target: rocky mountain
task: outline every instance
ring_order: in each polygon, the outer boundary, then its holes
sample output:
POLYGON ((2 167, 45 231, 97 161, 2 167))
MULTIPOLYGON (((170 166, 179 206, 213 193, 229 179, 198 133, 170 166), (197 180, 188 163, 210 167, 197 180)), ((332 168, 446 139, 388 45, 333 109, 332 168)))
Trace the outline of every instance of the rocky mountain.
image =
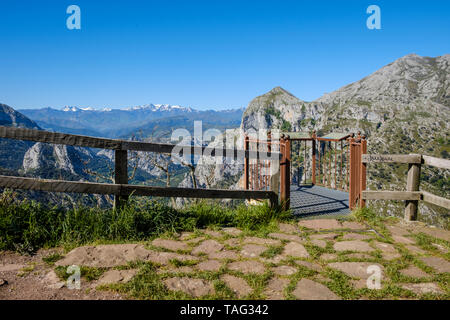
MULTIPOLYGON (((33 143, 24 141, 17 141, 5 139, 0 139, 0 171, 5 172, 11 170, 17 170, 21 167, 23 158, 28 149, 33 145, 33 143), (10 151, 14 150, 14 152, 10 151)), ((36 123, 12 108, 4 104, 0 104, 0 125, 5 126, 9 126, 33 129, 40 129, 36 123)))
POLYGON ((45 108, 41 109, 24 109, 19 111, 36 122, 42 129, 68 133, 117 138, 127 138, 137 134, 143 134, 146 138, 150 133, 158 137, 170 135, 174 128, 185 128, 192 131, 194 121, 202 120, 206 126, 222 128, 227 127, 238 127, 241 121, 243 109, 236 109, 216 111, 212 110, 197 110, 187 107, 172 105, 148 104, 150 105, 137 106, 120 109, 105 108, 98 110, 89 107, 85 108, 71 107, 67 106, 62 109, 45 108))
MULTIPOLYGON (((360 80, 323 96, 313 102, 305 102, 280 87, 274 88, 269 92, 252 100, 245 111, 241 127, 245 131, 262 128, 278 128, 284 131, 300 131, 309 132, 315 129, 320 135, 332 132, 355 132, 360 131, 368 137, 368 152, 397 154, 419 153, 448 159, 450 150, 450 55, 431 58, 412 54, 401 58, 360 80)), ((376 190, 381 189, 401 190, 405 188, 406 168, 399 166, 377 166, 369 169, 368 176, 369 188, 376 190)), ((443 170, 432 168, 424 168, 421 188, 448 197, 450 189, 450 174, 443 170)), ((436 223, 448 224, 449 214, 441 209, 421 204, 424 218, 436 223)), ((399 204, 393 202, 383 206, 385 213, 392 214, 399 212, 399 204)))

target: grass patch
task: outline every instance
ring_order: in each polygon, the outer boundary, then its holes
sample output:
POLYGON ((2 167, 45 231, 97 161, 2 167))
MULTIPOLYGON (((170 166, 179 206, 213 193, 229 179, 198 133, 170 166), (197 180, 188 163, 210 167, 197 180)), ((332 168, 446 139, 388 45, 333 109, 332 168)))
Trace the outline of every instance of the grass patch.
MULTIPOLYGON (((99 279, 107 269, 108 268, 100 268, 81 266, 80 269, 80 276, 89 282, 99 279)), ((65 281, 67 280, 69 276, 73 274, 74 273, 67 273, 67 267, 65 266, 59 266, 55 268, 55 272, 59 278, 65 281)))
POLYGON ((363 207, 365 208, 360 208, 353 210, 351 214, 354 219, 359 222, 365 222, 378 232, 384 237, 390 237, 390 233, 385 226, 385 219, 377 214, 373 208, 369 207, 363 207))
POLYGON ((178 267, 187 266, 191 266, 196 265, 198 261, 190 261, 192 260, 181 261, 177 259, 170 259, 169 261, 173 266, 178 267))
POLYGON ((61 254, 57 253, 54 253, 47 256, 42 258, 42 259, 47 265, 52 266, 56 263, 56 261, 60 260, 63 256, 61 254))
POLYGON ((284 248, 284 245, 279 245, 281 246, 269 246, 267 250, 265 251, 260 255, 261 257, 270 259, 282 253, 284 248))
POLYGON ((42 247, 64 246, 66 249, 89 243, 108 243, 134 241, 146 241, 165 234, 171 234, 182 231, 191 231, 208 227, 236 227, 250 231, 268 230, 267 226, 273 226, 275 221, 285 220, 289 217, 289 213, 271 207, 267 204, 255 206, 246 206, 242 204, 235 207, 226 207, 222 205, 200 201, 182 209, 177 210, 157 201, 138 201, 133 198, 122 208, 118 210, 110 209, 90 208, 82 205, 69 209, 57 207, 49 207, 33 201, 15 199, 12 193, 4 192, 0 197, 0 250, 12 250, 31 253, 42 247))

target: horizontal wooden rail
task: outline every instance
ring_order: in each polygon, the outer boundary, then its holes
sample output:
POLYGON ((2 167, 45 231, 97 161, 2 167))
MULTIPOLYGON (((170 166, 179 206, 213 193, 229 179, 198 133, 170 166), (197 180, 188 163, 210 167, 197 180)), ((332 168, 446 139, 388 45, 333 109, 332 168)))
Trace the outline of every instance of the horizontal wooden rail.
POLYGON ((422 164, 437 167, 443 169, 450 169, 450 160, 417 154, 402 155, 366 154, 362 156, 362 163, 405 163, 409 165, 407 177, 406 191, 362 191, 362 198, 366 200, 406 200, 405 211, 405 221, 416 220, 419 200, 424 201, 450 210, 450 200, 430 193, 425 191, 419 191, 421 166, 422 164))
POLYGON ((363 191, 362 194, 362 198, 365 200, 421 200, 421 192, 407 191, 363 191))
POLYGON ((190 150, 190 153, 194 155, 219 156, 228 157, 235 159, 241 158, 260 159, 265 159, 269 160, 273 158, 281 159, 281 154, 276 152, 262 152, 246 150, 204 147, 202 146, 186 146, 170 144, 133 141, 101 138, 61 133, 30 129, 0 126, 0 138, 20 140, 57 144, 104 149, 121 150, 129 150, 160 153, 172 153, 175 147, 177 151, 177 155, 183 153, 183 150, 190 150))
POLYGON ((428 165, 444 169, 450 169, 450 160, 446 159, 443 159, 429 156, 423 155, 423 163, 426 165, 428 165))
POLYGON ((422 196, 422 200, 429 203, 445 208, 450 210, 450 200, 442 197, 440 197, 425 191, 421 191, 422 196))
POLYGON ((363 199, 368 200, 421 200, 450 210, 450 200, 433 194, 425 191, 363 191, 363 199))
POLYGON ((4 188, 21 189, 53 192, 76 193, 99 194, 111 194, 125 196, 129 195, 144 196, 169 197, 202 198, 242 199, 269 199, 273 205, 277 203, 278 195, 272 191, 227 190, 217 189, 200 189, 169 187, 162 187, 144 186, 124 184, 115 184, 86 182, 55 180, 6 176, 0 175, 0 187, 4 188))
POLYGON ((395 155, 372 154, 371 154, 364 154, 362 157, 362 162, 365 163, 401 163, 416 164, 420 164, 422 161, 422 156, 413 154, 409 155, 399 155, 395 154, 395 155))

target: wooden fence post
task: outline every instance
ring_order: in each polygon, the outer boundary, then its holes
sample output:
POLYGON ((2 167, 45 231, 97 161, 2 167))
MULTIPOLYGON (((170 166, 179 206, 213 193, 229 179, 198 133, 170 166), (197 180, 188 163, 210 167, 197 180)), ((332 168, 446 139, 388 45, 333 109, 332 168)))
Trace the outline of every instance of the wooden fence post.
POLYGON ((315 185, 316 183, 316 131, 313 131, 312 138, 312 184, 315 185))
POLYGON ((362 155, 367 153, 367 141, 364 136, 362 136, 361 143, 361 154, 359 158, 360 164, 360 187, 359 198, 360 208, 366 207, 365 206, 365 201, 362 196, 362 192, 367 189, 366 188, 366 163, 362 163, 362 155))
POLYGON ((285 205, 286 197, 286 151, 285 153, 286 148, 285 141, 285 137, 283 133, 280 139, 280 152, 282 156, 281 158, 280 167, 280 200, 283 206, 283 210, 285 205))
MULTIPOLYGON (((244 160, 244 189, 247 190, 249 189, 249 156, 245 155, 244 160)), ((246 135, 244 139, 244 150, 246 154, 249 150, 249 136, 246 135)))
POLYGON ((283 210, 288 210, 290 206, 290 141, 288 136, 283 135, 280 141, 280 149, 282 154, 282 158, 280 166, 281 174, 281 178, 280 199, 283 206, 283 210))
POLYGON ((355 187, 356 187, 354 182, 355 178, 355 156, 354 135, 353 133, 349 139, 348 138, 349 144, 349 175, 349 207, 351 211, 354 207, 356 201, 355 196, 355 187))
MULTIPOLYGON (((407 182, 406 191, 419 191, 420 180, 420 176, 421 164, 409 164, 409 168, 407 178, 407 182)), ((417 220, 418 200, 406 200, 405 213, 404 219, 407 221, 413 221, 417 220)))
MULTIPOLYGON (((114 184, 128 184, 128 167, 127 154, 127 150, 115 150, 115 161, 114 184)), ((114 201, 114 208, 119 208, 124 202, 128 201, 128 195, 123 195, 119 194, 115 194, 114 201)))
MULTIPOLYGON (((280 189, 280 160, 281 159, 277 158, 276 159, 269 161, 270 175, 270 190, 274 192, 276 196, 274 196, 274 198, 270 200, 271 202, 271 206, 275 208, 278 204, 279 196, 280 192, 279 187, 280 189)), ((268 151, 270 152, 274 151, 272 147, 272 138, 270 130, 268 133, 268 151)), ((281 147, 280 149, 279 153, 280 151, 281 153, 281 147)))
POLYGON ((285 210, 289 210, 290 206, 290 195, 291 177, 291 173, 290 175, 291 169, 291 143, 290 138, 291 137, 287 136, 286 143, 286 175, 287 179, 285 180, 286 182, 286 195, 285 210))

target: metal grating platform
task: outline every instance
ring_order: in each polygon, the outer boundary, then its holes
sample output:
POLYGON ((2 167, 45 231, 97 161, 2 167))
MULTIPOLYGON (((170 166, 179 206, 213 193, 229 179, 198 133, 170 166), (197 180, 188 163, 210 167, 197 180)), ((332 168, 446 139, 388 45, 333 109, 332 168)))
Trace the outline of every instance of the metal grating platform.
POLYGON ((316 217, 321 216, 321 217, 341 215, 347 215, 350 213, 349 204, 349 194, 346 192, 330 189, 318 186, 303 186, 291 185, 290 196, 290 207, 294 215, 298 217, 316 217))

